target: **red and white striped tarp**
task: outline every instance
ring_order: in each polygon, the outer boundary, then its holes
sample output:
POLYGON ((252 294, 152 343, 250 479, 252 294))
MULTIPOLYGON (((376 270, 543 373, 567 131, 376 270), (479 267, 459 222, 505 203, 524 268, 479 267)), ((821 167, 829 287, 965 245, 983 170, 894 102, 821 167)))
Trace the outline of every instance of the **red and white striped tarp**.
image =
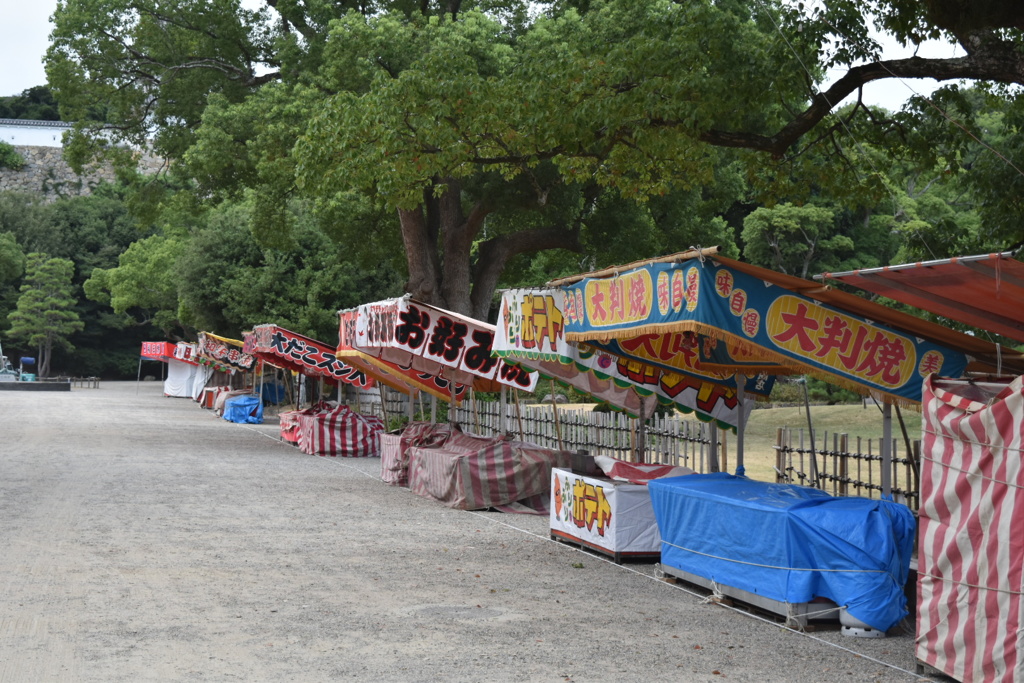
POLYGON ((384 425, 380 418, 359 414, 343 405, 326 412, 299 416, 299 432, 298 443, 301 451, 309 454, 348 457, 376 457, 380 455, 380 438, 384 425))
POLYGON ((402 439, 401 434, 384 433, 380 435, 381 447, 381 481, 391 485, 408 487, 407 466, 402 457, 402 439))
POLYGON ((916 649, 918 661, 963 683, 1024 681, 1024 617, 1021 597, 1024 578, 1024 470, 1021 465, 1024 434, 1024 377, 1003 386, 928 378, 924 385, 916 649))
POLYGON ((300 416, 306 416, 313 415, 320 411, 310 408, 302 410, 297 410, 281 412, 279 415, 280 435, 282 439, 291 443, 297 444, 299 439, 300 424, 299 421, 300 416))
POLYGON ((425 422, 411 422, 398 434, 381 434, 381 480, 388 484, 407 487, 408 481, 409 448, 413 446, 426 447, 441 447, 455 431, 450 424, 436 424, 425 422))
POLYGON ((607 477, 611 479, 641 485, 645 485, 650 481, 654 479, 687 475, 696 473, 693 469, 683 466, 631 463, 606 456, 595 456, 594 461, 607 477))
POLYGON ((495 508, 511 512, 524 512, 546 515, 550 488, 550 472, 552 467, 570 467, 571 453, 544 449, 529 443, 483 438, 457 433, 451 436, 443 448, 410 447, 409 452, 409 487, 416 494, 439 501, 452 508, 471 510, 495 508))

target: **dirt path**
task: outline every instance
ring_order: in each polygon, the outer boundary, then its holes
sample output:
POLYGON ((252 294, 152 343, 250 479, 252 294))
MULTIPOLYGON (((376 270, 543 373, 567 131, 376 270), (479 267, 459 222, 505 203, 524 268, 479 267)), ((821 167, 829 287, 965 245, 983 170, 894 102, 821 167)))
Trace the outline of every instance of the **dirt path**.
POLYGON ((310 457, 277 440, 275 426, 233 426, 185 399, 164 398, 158 383, 103 383, 99 389, 75 389, 69 393, 0 392, 0 683, 36 681, 545 681, 841 681, 913 680, 912 636, 873 641, 845 638, 833 629, 804 636, 702 601, 654 577, 652 565, 619 566, 548 540, 546 518, 454 511, 378 481, 379 461, 310 457))

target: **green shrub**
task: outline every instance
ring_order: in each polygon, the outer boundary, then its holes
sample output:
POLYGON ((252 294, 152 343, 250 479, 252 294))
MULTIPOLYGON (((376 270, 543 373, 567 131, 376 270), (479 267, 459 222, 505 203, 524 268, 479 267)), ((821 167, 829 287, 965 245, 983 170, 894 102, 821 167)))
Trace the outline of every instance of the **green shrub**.
POLYGON ((0 141, 0 168, 6 168, 14 170, 20 170, 25 164, 24 158, 17 152, 13 146, 6 142, 0 141))

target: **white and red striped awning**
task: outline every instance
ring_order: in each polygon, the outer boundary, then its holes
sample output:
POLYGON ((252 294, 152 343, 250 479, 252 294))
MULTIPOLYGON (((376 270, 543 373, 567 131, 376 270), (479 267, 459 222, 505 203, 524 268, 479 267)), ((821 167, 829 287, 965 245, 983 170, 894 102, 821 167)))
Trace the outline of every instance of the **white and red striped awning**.
POLYGON ((1024 263, 1014 259, 1014 251, 945 259, 818 275, 815 280, 836 280, 945 317, 1019 341, 1024 341, 1024 263))

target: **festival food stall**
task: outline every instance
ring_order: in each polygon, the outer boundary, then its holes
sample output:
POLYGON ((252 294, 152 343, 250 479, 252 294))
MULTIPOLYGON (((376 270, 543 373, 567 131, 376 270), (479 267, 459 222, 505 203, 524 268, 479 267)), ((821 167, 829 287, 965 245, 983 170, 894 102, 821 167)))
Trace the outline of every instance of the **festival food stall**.
MULTIPOLYGON (((538 379, 537 374, 504 362, 491 354, 495 329, 484 323, 406 297, 359 306, 353 327, 341 334, 355 350, 373 358, 469 387, 476 391, 500 392, 505 388, 534 390, 538 379)), ((510 511, 531 511, 546 514, 551 467, 568 465, 570 454, 508 439, 481 438, 453 431, 440 443, 421 444, 411 441, 397 443, 397 456, 409 459, 404 463, 410 488, 415 493, 461 509, 495 508, 510 511)), ((387 474, 392 480, 401 480, 401 474, 392 471, 387 474)))
POLYGON ((185 342, 143 342, 140 349, 139 379, 141 379, 141 363, 143 359, 157 360, 166 364, 166 373, 163 390, 165 396, 194 398, 205 384, 211 371, 205 366, 201 366, 196 359, 196 345, 185 342))
MULTIPOLYGON (((506 290, 501 299, 494 354, 593 395, 598 399, 645 422, 659 402, 721 428, 734 430, 753 404, 742 399, 732 375, 701 367, 693 340, 677 335, 658 357, 674 364, 671 369, 634 358, 625 359, 593 345, 569 343, 565 337, 565 324, 569 308, 574 306, 560 289, 506 290), (693 359, 685 364, 675 356, 693 359)), ((645 484, 656 476, 677 476, 690 469, 629 463, 599 457, 593 471, 552 470, 550 532, 555 539, 577 544, 614 558, 617 563, 623 559, 658 558, 662 543, 645 484), (628 468, 630 476, 622 476, 621 471, 628 468)), ((749 395, 768 396, 775 378, 765 372, 766 364, 743 383, 749 395)), ((717 431, 712 430, 711 452, 717 452, 717 431)), ((644 459, 640 449, 635 458, 644 459)))
MULTIPOLYGON (((383 423, 379 418, 362 415, 343 406, 318 405, 304 410, 286 411, 279 416, 282 439, 297 444, 300 450, 306 454, 351 457, 374 457, 380 455, 380 435, 383 430, 383 423)), ((333 385, 347 384, 363 389, 373 387, 374 380, 361 370, 341 361, 332 346, 272 324, 259 325, 245 335, 245 350, 264 362, 333 385)))
MULTIPOLYGON (((921 488, 915 653, 920 673, 939 673, 964 683, 1024 681, 1024 641, 1020 639, 1024 585, 1024 521, 1024 468, 1020 467, 1024 433, 1024 388, 1019 352, 1008 345, 997 346, 994 375, 953 379, 931 376, 924 382, 921 467, 921 488)), ((1019 342, 1024 342, 1024 264, 1015 258, 1019 252, 1009 251, 839 273, 827 273, 817 278, 843 282, 1019 342)))
MULTIPOLYGON (((818 376, 834 384, 873 395, 885 403, 886 448, 891 444, 890 404, 919 404, 923 378, 936 371, 960 377, 970 365, 994 364, 997 349, 965 335, 800 278, 795 278, 720 257, 714 250, 695 250, 665 258, 631 264, 548 283, 565 293, 565 340, 606 350, 620 357, 673 368, 657 351, 671 344, 666 335, 695 332, 726 347, 733 361, 719 357, 714 365, 743 374, 745 364, 772 363, 776 368, 818 376), (971 349, 975 358, 969 360, 963 349, 971 349)), ((699 576, 723 592, 756 593, 768 599, 771 609, 785 615, 793 612, 795 596, 774 590, 773 584, 729 586, 721 575, 703 565, 682 561, 686 555, 698 556, 707 541, 704 528, 682 525, 669 510, 658 511, 658 500, 652 500, 663 540, 662 570, 685 579, 699 576)), ((899 549, 899 572, 870 562, 838 573, 842 575, 882 571, 894 585, 905 579, 911 553, 897 541, 910 510, 892 505, 876 513, 888 523, 870 523, 871 533, 890 537, 884 542, 899 549)), ((691 496, 687 504, 709 517, 738 517, 737 509, 757 510, 766 491, 755 494, 744 488, 722 487, 712 495, 691 496)), ((714 552, 726 565, 740 567, 758 560, 739 542, 723 541, 714 552)), ((702 481, 717 481, 714 473, 651 482, 651 490, 700 487, 702 481)), ((877 632, 892 622, 839 603, 877 632)), ((801 565, 783 557, 777 567, 784 570, 828 569, 828 566, 801 565)), ((858 538, 868 532, 852 523, 844 523, 837 535, 858 538)), ((883 485, 889 493, 891 471, 888 450, 883 451, 883 485)), ((890 595, 899 612, 905 613, 903 593, 890 595)), ((738 474, 742 474, 742 450, 737 455, 738 474)), ((821 549, 822 557, 830 557, 828 547, 821 549)), ((779 558, 764 557, 767 565, 779 558)), ((737 441, 742 444, 742 423, 737 441)))
POLYGON ((226 399, 253 393, 251 373, 256 369, 256 358, 250 354, 244 353, 242 341, 205 332, 200 332, 195 358, 199 365, 209 368, 211 373, 207 382, 198 398, 201 407, 213 410, 216 415, 222 415, 226 399))
MULTIPOLYGON (((381 383, 409 397, 411 406, 412 400, 425 394, 445 401, 463 399, 468 391, 467 385, 449 381, 441 376, 394 363, 357 349, 356 325, 359 311, 355 309, 339 311, 339 339, 337 355, 353 366, 358 367, 381 383)), ((409 448, 414 445, 440 445, 450 430, 449 425, 435 425, 410 421, 404 428, 395 432, 385 432, 381 434, 381 480, 391 485, 408 486, 409 448), (438 442, 439 435, 444 437, 438 442)))

